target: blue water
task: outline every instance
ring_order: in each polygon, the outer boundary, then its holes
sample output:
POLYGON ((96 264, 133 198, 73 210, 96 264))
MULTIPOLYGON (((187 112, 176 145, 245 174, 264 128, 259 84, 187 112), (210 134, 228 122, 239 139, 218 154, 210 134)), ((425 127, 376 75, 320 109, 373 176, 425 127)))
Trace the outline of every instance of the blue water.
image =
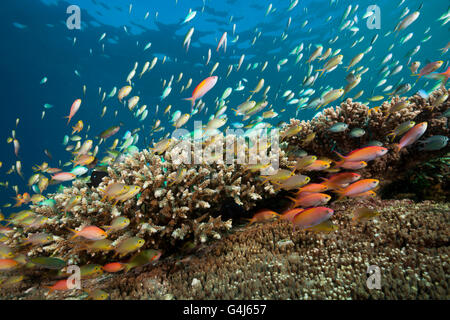
MULTIPOLYGON (((243 102, 262 76, 270 87, 268 102, 280 116, 266 121, 274 125, 295 116, 295 105, 287 105, 281 95, 286 90, 293 90, 297 97, 308 69, 306 62, 316 45, 321 44, 326 48, 340 49, 345 61, 336 70, 319 78, 312 87, 317 91, 311 98, 318 96, 328 85, 336 89, 345 86, 345 67, 355 55, 366 50, 375 34, 380 34, 372 49, 358 65, 371 68, 364 74, 360 85, 347 94, 351 97, 361 90, 365 91, 362 102, 373 95, 385 95, 382 91, 388 84, 394 85, 401 80, 414 84, 415 78, 411 77, 406 53, 418 45, 422 48, 412 59, 425 65, 429 61, 445 60, 439 72, 446 71, 450 51, 442 57, 438 49, 445 47, 450 38, 450 23, 444 26, 437 19, 448 10, 449 2, 444 0, 417 1, 408 0, 399 7, 400 1, 383 0, 376 3, 381 9, 381 30, 369 30, 362 17, 371 1, 347 1, 301 0, 293 10, 288 12, 289 1, 271 1, 276 11, 264 16, 270 1, 224 1, 176 0, 160 1, 136 0, 83 0, 63 1, 13 0, 0 2, 0 27, 2 31, 2 57, 0 65, 2 79, 0 94, 2 109, 0 132, 1 162, 0 181, 19 186, 19 193, 30 192, 26 181, 33 173, 31 166, 47 161, 51 167, 60 167, 72 157, 62 144, 63 136, 71 134, 71 127, 81 118, 85 127, 80 135, 85 139, 86 129, 90 124, 89 138, 93 140, 100 132, 123 121, 121 131, 107 142, 108 147, 115 138, 122 137, 126 130, 141 129, 137 146, 141 149, 150 146, 153 138, 158 139, 172 130, 168 116, 163 114, 163 109, 171 103, 173 112, 190 113, 190 103, 181 99, 190 96, 194 87, 208 75, 215 62, 221 63, 214 74, 220 77, 218 83, 204 98, 209 112, 195 115, 184 128, 193 130, 193 119, 206 121, 215 111, 215 98, 221 96, 227 87, 235 88, 243 78, 248 80, 243 91, 234 91, 228 99, 228 124, 242 120, 229 110, 243 102), (137 61, 139 73, 146 61, 151 61, 155 55, 159 57, 158 65, 141 78, 135 77, 131 96, 140 95, 140 105, 147 104, 150 113, 145 121, 139 122, 127 108, 119 103, 116 97, 100 102, 99 87, 108 94, 115 85, 119 89, 127 84, 125 79, 137 61), (389 65, 398 60, 404 66, 401 72, 389 78, 386 84, 372 91, 380 79, 380 65, 391 43, 395 43, 389 65), (423 3, 419 19, 397 37, 383 35, 394 29, 404 8, 408 6, 411 14, 423 3), (360 6, 357 11, 359 31, 352 38, 349 30, 339 31, 342 15, 349 4, 360 6), (81 8, 82 30, 70 30, 66 27, 67 7, 74 4, 81 8), (80 109, 68 127, 63 117, 68 116, 72 102, 80 97, 83 101, 80 109), (170 96, 160 102, 163 79, 169 80, 172 74, 175 78, 170 96), (5 143, 13 128, 20 143, 19 159, 15 157, 12 144, 5 143), (219 39, 224 31, 228 32, 228 45, 226 53, 215 51, 219 39), (5 174, 18 159, 22 162, 25 181, 15 173, 5 174), (234 71, 226 78, 228 65, 237 64, 242 53, 247 56, 239 72, 234 71), (303 41, 303 58, 298 64, 294 64, 296 56, 288 53, 303 41), (182 46, 185 34, 191 27, 195 28, 188 53, 182 46), (157 118, 167 130, 150 136, 150 130, 157 118), (196 17, 188 23, 181 25, 190 8, 197 11, 196 17), (398 44, 399 39, 412 31, 414 37, 403 45, 398 44), (191 88, 180 94, 181 87, 190 78, 194 79, 191 88), (283 58, 290 59, 278 72, 275 65, 283 58), (54 105, 41 120, 45 102, 54 105), (233 44, 233 23, 240 38, 233 44), (212 51, 211 62, 205 66, 208 49, 212 51), (248 63, 260 63, 256 69, 247 70, 248 63), (105 104, 109 108, 104 118, 99 118, 105 104), (351 44, 362 36, 364 40, 351 49, 351 44), (332 46, 327 43, 337 35, 339 39, 332 46), (261 68, 265 60, 270 63, 262 74, 261 68), (43 153, 46 148, 52 154, 52 160, 43 153), (184 75, 180 83, 175 82, 181 71, 184 75), (152 43, 150 50, 142 51, 148 42, 152 43), (289 35, 285 41, 280 40, 284 31, 289 35), (251 41, 260 32, 260 36, 252 46, 251 41), (43 77, 49 78, 47 83, 39 84, 43 77), (100 36, 106 32, 106 38, 99 43, 100 36), (82 86, 87 86, 87 94, 83 95, 82 86), (430 40, 421 42, 428 35, 432 36, 430 40), (166 63, 160 63, 163 56, 167 57, 166 63), (290 27, 286 28, 290 16, 292 20, 290 27), (144 20, 145 12, 149 12, 149 18, 144 20), (134 6, 129 14, 129 3, 134 6), (114 117, 114 110, 118 110, 118 116, 114 117), (305 19, 309 23, 302 28, 305 19), (16 128, 17 117, 21 121, 16 128), (160 111, 155 115, 156 105, 160 111)), ((0 186, 0 206, 13 202, 14 191, 0 186)), ((433 87, 433 81, 421 79, 408 94, 433 87)), ((304 110, 298 113, 298 119, 311 119, 317 111, 304 110)), ((318 69, 325 63, 315 61, 313 69, 318 69)), ((99 150, 99 157, 104 157, 105 143, 99 150)), ((13 208, 1 208, 4 214, 13 208)), ((54 192, 56 187, 50 187, 47 192, 54 192)))

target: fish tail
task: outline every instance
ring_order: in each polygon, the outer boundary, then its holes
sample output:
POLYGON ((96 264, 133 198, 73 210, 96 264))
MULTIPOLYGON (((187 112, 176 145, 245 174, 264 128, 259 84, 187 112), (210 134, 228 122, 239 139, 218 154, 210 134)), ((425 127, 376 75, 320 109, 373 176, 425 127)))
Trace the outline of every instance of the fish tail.
POLYGON ((42 286, 45 288, 49 290, 48 294, 49 293, 50 294, 54 292, 54 290, 52 286, 42 286))
POLYGON ((74 234, 70 240, 72 240, 79 236, 79 231, 77 231, 73 229, 67 227, 68 230, 74 233, 74 234))
POLYGON ((255 220, 252 219, 254 218, 245 218, 243 219, 249 222, 246 226, 249 226, 253 224, 254 222, 255 224, 255 220))
MULTIPOLYGON (((294 208, 297 207, 298 203, 297 205, 297 199, 289 196, 286 197, 292 201, 294 206, 293 206, 294 208)), ((282 216, 280 215, 278 214, 278 216, 282 216)))
POLYGON ((195 101, 196 100, 192 97, 188 98, 183 98, 183 100, 186 100, 191 101, 192 108, 194 105, 195 101))
POLYGON ((339 157, 341 159, 340 161, 336 161, 335 166, 336 167, 340 167, 345 161, 345 157, 343 155, 336 151, 334 151, 339 157))
POLYGON ((321 177, 319 178, 325 182, 321 183, 326 186, 328 189, 329 190, 332 185, 332 184, 329 180, 329 179, 321 177))
POLYGON ((397 153, 401 151, 400 150, 403 148, 399 145, 401 144, 395 144, 394 146, 395 150, 397 153))
POLYGON ((133 267, 130 263, 123 263, 124 267, 124 273, 128 273, 133 267))
POLYGON ((392 136, 391 139, 391 141, 394 141, 396 136, 397 135, 393 132, 392 132, 390 133, 389 133, 386 135, 387 137, 392 136))

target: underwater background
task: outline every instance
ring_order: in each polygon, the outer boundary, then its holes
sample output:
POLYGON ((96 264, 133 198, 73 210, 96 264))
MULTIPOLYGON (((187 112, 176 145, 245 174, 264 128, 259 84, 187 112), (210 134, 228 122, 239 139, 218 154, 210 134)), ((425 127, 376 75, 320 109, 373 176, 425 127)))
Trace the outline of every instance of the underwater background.
MULTIPOLYGON (((395 266, 412 266, 422 258, 429 270, 438 270, 430 283, 441 283, 440 289, 397 295, 351 291, 349 283, 344 295, 292 295, 293 280, 280 287, 271 288, 280 295, 270 295, 265 285, 253 295, 250 289, 225 294, 228 280, 190 296, 186 290, 198 283, 173 271, 172 283, 187 283, 176 292, 165 281, 157 293, 151 283, 147 293, 127 292, 115 278, 106 287, 113 298, 448 298, 448 83, 450 25, 448 0, 415 1, 378 1, 380 29, 370 29, 366 10, 374 1, 346 1, 346 0, 250 1, 224 0, 133 1, 74 0, 70 1, 42 0, 1 1, 0 26, 2 30, 1 89, 2 115, 0 120, 0 211, 4 219, 13 218, 15 237, 6 237, 3 245, 17 249, 15 261, 27 268, 25 279, 13 278, 17 269, 4 279, 20 282, 20 292, 42 283, 36 264, 52 272, 59 267, 31 261, 33 257, 59 257, 67 262, 81 262, 95 269, 86 271, 90 276, 100 270, 94 268, 115 261, 110 250, 124 239, 121 233, 103 257, 69 244, 69 226, 72 230, 86 225, 110 225, 106 218, 85 218, 94 211, 112 213, 111 219, 127 212, 134 229, 125 239, 139 235, 146 239, 144 248, 153 250, 151 260, 167 261, 164 269, 145 271, 156 277, 181 267, 189 253, 206 251, 205 265, 214 265, 214 256, 221 261, 231 260, 224 243, 241 243, 252 237, 237 234, 225 220, 232 219, 240 232, 259 235, 247 246, 250 253, 284 255, 286 262, 275 259, 258 264, 315 264, 302 258, 315 240, 322 245, 329 233, 314 235, 313 241, 308 234, 291 235, 293 226, 276 221, 272 228, 264 223, 252 225, 267 218, 254 217, 250 229, 245 229, 246 223, 260 209, 272 209, 280 214, 289 208, 288 192, 308 184, 283 187, 284 178, 272 185, 262 183, 257 170, 225 170, 229 177, 217 166, 210 166, 217 184, 206 185, 201 169, 183 171, 164 154, 169 148, 169 139, 181 115, 190 115, 181 128, 194 131, 193 121, 202 121, 209 129, 242 128, 253 132, 261 128, 279 128, 286 146, 279 167, 295 169, 295 160, 313 154, 329 164, 307 177, 314 183, 338 171, 325 171, 340 160, 334 151, 347 155, 352 151, 381 141, 379 147, 390 147, 384 162, 353 170, 365 178, 377 178, 383 186, 376 199, 344 200, 335 194, 330 202, 336 201, 335 213, 371 206, 378 214, 384 209, 384 226, 369 231, 370 225, 364 225, 360 231, 370 238, 382 234, 403 248, 409 240, 419 247, 427 246, 411 236, 415 231, 405 232, 405 239, 392 240, 391 237, 411 224, 419 229, 428 222, 438 237, 416 234, 444 250, 402 262, 395 266), (53 223, 34 226, 35 230, 59 237, 56 246, 38 250, 33 242, 31 251, 24 251, 20 244, 23 239, 31 240, 28 227, 14 219, 29 206, 34 213, 48 217, 53 223), (440 136, 423 144, 421 148, 411 142, 410 151, 399 153, 389 135, 406 121, 429 124, 424 138, 440 136), (81 159, 77 151, 87 140, 95 141, 87 154, 96 158, 81 165, 76 180, 54 183, 52 174, 32 167, 47 163, 49 167, 69 172, 74 167, 71 162, 81 159), (93 171, 108 172, 102 191, 110 182, 138 186, 138 191, 118 200, 123 194, 108 194, 107 200, 96 190, 101 181, 86 188, 93 171), (219 77, 216 84, 199 97, 205 104, 182 100, 191 96, 195 86, 212 75, 219 77), (154 231, 143 231, 146 212, 176 205, 187 210, 164 213, 164 218, 152 218, 154 231), (81 9, 81 30, 70 30, 65 23, 70 15, 65 10, 75 4, 81 9), (238 110, 246 100, 268 101, 267 107, 254 113, 238 110), (192 225, 176 219, 170 224, 170 216, 194 211, 192 225), (396 221, 395 212, 406 213, 408 223, 396 229, 390 222, 396 221), (421 12, 416 20, 402 30, 394 30, 414 12, 421 12), (197 197, 186 196, 194 187, 210 188, 211 192, 197 197), (330 91, 355 84, 344 96, 328 97, 330 91), (113 126, 120 126, 119 132, 101 142, 99 136, 113 126), (332 58, 343 54, 342 62, 320 74, 332 58), (77 98, 82 104, 68 124, 66 118, 77 98), (412 74, 438 61, 443 61, 434 70, 424 70, 420 79, 412 74), (242 183, 237 196, 234 192, 219 195, 220 190, 242 183), (133 89, 121 102, 116 95, 129 84, 133 89), (17 206, 14 197, 42 195, 17 206), (226 125, 212 128, 212 119, 225 119, 226 125), (362 59, 346 70, 353 58, 364 52, 362 59), (74 135, 72 127, 82 121, 82 130, 74 135), (130 108, 129 97, 139 97, 137 105, 130 108), (410 106, 399 106, 402 97, 409 99, 410 106), (422 64, 412 72, 410 64, 418 60, 422 64), (167 224, 173 229, 162 231, 156 227, 167 224), (421 221, 416 215, 436 214, 421 221), (356 85, 353 70, 362 77, 356 85), (208 241, 217 241, 211 248, 204 247, 208 241), (218 43, 226 31, 225 46, 218 43), (157 230, 163 234, 153 240, 152 235, 157 230), (320 45, 323 49, 315 58, 314 52, 320 45), (174 188, 186 186, 177 196, 174 188), (153 64, 141 74, 146 62, 153 64), (28 259, 16 259, 20 252, 28 259), (175 233, 175 240, 166 240, 175 233)), ((359 238, 352 226, 340 226, 343 244, 359 238)), ((132 254, 146 251, 120 251, 119 257, 131 258, 131 269, 146 264, 139 255, 135 266, 132 254)), ((22 297, 13 285, 7 299, 22 297)), ((44 297, 45 288, 30 295, 35 300, 44 297)), ((61 278, 61 273, 53 274, 55 281, 61 278)), ((94 294, 94 298, 103 298, 103 293, 94 294)), ((330 260, 335 253, 328 247, 330 260)), ((301 287, 315 286, 306 282, 301 287)))

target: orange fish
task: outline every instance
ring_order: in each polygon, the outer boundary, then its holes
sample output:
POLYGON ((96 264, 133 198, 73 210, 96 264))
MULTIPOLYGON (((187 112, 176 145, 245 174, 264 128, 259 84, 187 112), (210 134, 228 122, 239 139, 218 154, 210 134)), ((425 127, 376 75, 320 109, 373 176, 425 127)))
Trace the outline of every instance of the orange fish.
POLYGON ((217 76, 212 76, 205 79, 197 85, 193 92, 192 97, 183 99, 191 101, 192 106, 194 106, 196 100, 201 98, 209 91, 214 87, 217 82, 218 78, 217 76))
POLYGON ((269 210, 263 210, 258 212, 253 216, 254 217, 248 220, 250 221, 249 225, 256 222, 260 222, 272 219, 273 218, 281 216, 277 213, 273 211, 269 210))
POLYGON ((125 265, 119 262, 115 262, 107 264, 102 267, 104 271, 111 273, 119 272, 125 268, 125 265))
POLYGON ((329 168, 330 167, 330 163, 326 161, 320 160, 315 160, 313 163, 305 167, 303 170, 308 171, 321 171, 329 168))
POLYGON ((375 159, 384 155, 388 152, 388 149, 383 147, 375 146, 367 146, 369 147, 365 147, 358 149, 354 150, 351 152, 346 156, 344 156, 335 151, 335 153, 343 160, 335 163, 337 168, 346 162, 363 161, 370 161, 375 159))
POLYGON ((297 207, 299 206, 304 207, 315 207, 317 206, 326 204, 331 198, 331 196, 327 194, 321 193, 309 193, 311 194, 303 195, 299 195, 301 196, 296 198, 288 197, 288 198, 294 202, 294 206, 297 207))
POLYGON ((68 229, 74 233, 73 237, 70 239, 73 239, 80 236, 86 239, 91 240, 102 240, 106 238, 107 238, 107 233, 103 230, 95 226, 87 226, 82 229, 82 230, 78 231, 68 228, 68 229))
POLYGON ((313 208, 309 208, 304 210, 295 216, 292 222, 293 222, 294 226, 293 231, 298 227, 301 229, 311 228, 327 220, 331 217, 334 212, 334 210, 330 208, 324 207, 315 207, 313 208))
POLYGON ((81 132, 84 126, 83 121, 81 120, 79 120, 75 126, 71 128, 73 129, 72 134, 81 132))
POLYGON ((82 100, 80 99, 78 99, 74 101, 71 107, 69 116, 68 116, 64 118, 68 118, 67 126, 69 124, 72 118, 77 112, 79 110, 82 100))
POLYGON ((348 197, 355 197, 361 194, 371 190, 377 187, 379 183, 379 180, 375 179, 365 179, 358 181, 344 188, 340 188, 334 191, 340 195, 340 199, 347 196, 348 197))
POLYGON ((24 193, 23 195, 17 194, 17 196, 13 198, 16 200, 16 205, 15 203, 14 207, 19 207, 30 202, 31 201, 31 197, 29 193, 24 193))
POLYGON ((65 280, 60 280, 55 283, 54 285, 50 286, 43 286, 51 291, 48 292, 51 293, 54 291, 64 291, 69 290, 68 285, 68 279, 63 279, 65 280))
POLYGON ((19 264, 16 260, 12 259, 0 259, 0 270, 9 270, 14 268, 19 264))
POLYGON ((316 193, 323 192, 327 190, 328 190, 328 186, 326 184, 310 183, 309 184, 304 186, 299 189, 297 193, 298 195, 303 193, 305 192, 312 193, 316 193))
POLYGON ((361 175, 356 173, 350 172, 343 172, 330 176, 328 179, 322 178, 324 181, 324 185, 328 186, 329 189, 334 189, 345 186, 358 180, 361 178, 361 175))

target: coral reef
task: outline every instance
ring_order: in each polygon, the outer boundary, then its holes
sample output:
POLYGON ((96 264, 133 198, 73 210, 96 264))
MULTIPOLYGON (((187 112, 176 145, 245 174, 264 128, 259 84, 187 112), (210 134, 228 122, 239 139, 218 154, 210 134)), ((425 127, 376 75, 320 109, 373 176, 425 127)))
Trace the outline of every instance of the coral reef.
MULTIPOLYGON (((269 298, 273 299, 328 298, 340 299, 391 298, 448 298, 448 214, 450 210, 448 203, 426 202, 416 204, 406 200, 401 201, 376 199, 366 200, 332 201, 329 205, 335 212, 332 219, 340 229, 327 235, 303 231, 292 233, 292 224, 285 221, 238 227, 241 218, 248 218, 258 209, 265 208, 278 211, 287 208, 286 191, 278 192, 271 183, 263 183, 258 168, 219 160, 212 164, 197 158, 197 164, 185 164, 195 147, 191 141, 168 139, 157 143, 152 151, 146 150, 129 155, 109 166, 107 174, 98 187, 78 179, 60 193, 50 194, 55 206, 32 205, 14 225, 13 233, 4 243, 13 248, 21 260, 19 271, 25 278, 0 292, 1 298, 80 298, 80 292, 47 295, 43 287, 68 276, 62 271, 41 270, 28 262, 34 257, 49 256, 62 258, 70 265, 104 265, 112 262, 129 260, 135 253, 150 249, 162 253, 161 259, 150 266, 138 267, 127 273, 110 274, 83 280, 85 288, 104 288, 113 299, 210 299, 269 298), (108 233, 109 247, 94 250, 86 247, 86 241, 71 238, 69 229, 80 230, 86 226, 109 227, 116 217, 127 217, 130 225, 108 233), (351 210, 357 206, 373 206, 382 214, 375 221, 353 224, 350 220, 351 210), (382 291, 370 290, 365 286, 367 265, 378 265, 384 273, 382 291), (38 231, 51 234, 51 241, 26 248, 23 244, 26 236, 31 237, 38 231), (132 236, 141 241, 139 247, 119 252, 117 247, 132 236), (33 216, 32 223, 24 223, 29 215, 33 216)), ((432 135, 449 135, 448 118, 439 116, 450 107, 449 101, 433 107, 434 101, 446 89, 440 89, 424 99, 417 95, 410 98, 409 103, 398 112, 390 112, 401 98, 395 97, 374 109, 348 99, 338 107, 325 109, 322 115, 310 121, 292 120, 283 130, 285 149, 278 153, 270 151, 270 158, 279 157, 280 168, 287 169, 296 164, 288 154, 301 148, 309 154, 336 159, 335 151, 345 154, 375 139, 390 149, 389 153, 373 161, 358 173, 365 178, 379 178, 384 188, 409 176, 414 177, 410 171, 444 157, 448 153, 449 145, 437 151, 418 151, 417 143, 398 152, 387 135, 404 121, 429 122, 425 137, 432 135), (349 128, 363 128, 367 133, 359 138, 350 137, 347 133, 333 133, 327 129, 339 122, 347 123, 349 128), (314 139, 306 139, 315 133, 314 139)), ((221 136, 210 139, 207 144, 213 151, 221 145, 221 136)), ((449 173, 444 161, 439 172, 433 169, 428 175, 449 173)), ((307 173, 315 181, 325 173, 320 171, 307 173)), ((17 275, 16 270, 1 273, 8 278, 17 275)), ((415 184, 424 184, 419 178, 415 184)))
MULTIPOLYGON (((449 219, 450 207, 448 203, 440 203, 427 201, 417 204, 409 200, 352 200, 337 203, 334 207, 336 213, 332 219, 340 227, 337 231, 327 234, 299 231, 292 234, 292 226, 284 221, 279 221, 257 224, 250 227, 237 227, 234 233, 225 237, 220 241, 204 246, 191 255, 180 258, 170 257, 153 265, 134 270, 126 274, 107 275, 84 283, 88 287, 100 287, 109 293, 112 299, 450 299, 449 258, 449 219), (382 213, 374 220, 352 225, 349 213, 355 206, 370 206, 382 213), (366 283, 368 278, 367 269, 370 264, 380 267, 381 289, 368 289, 366 283)), ((45 290, 34 287, 25 292, 20 291, 28 288, 30 284, 24 283, 2 298, 27 299, 45 299, 45 290)), ((80 299, 86 297, 80 290, 54 294, 46 298, 61 299, 80 299)))

